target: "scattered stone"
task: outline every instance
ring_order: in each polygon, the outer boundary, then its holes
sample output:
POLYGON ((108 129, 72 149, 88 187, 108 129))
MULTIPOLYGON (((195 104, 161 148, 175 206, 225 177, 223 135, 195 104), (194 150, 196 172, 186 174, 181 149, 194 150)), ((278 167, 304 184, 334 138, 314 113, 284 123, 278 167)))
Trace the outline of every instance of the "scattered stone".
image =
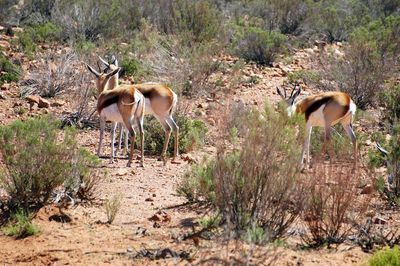
POLYGON ((152 198, 146 198, 145 201, 150 202, 154 201, 154 199, 152 198))
POLYGON ((0 40, 0 47, 6 50, 8 50, 12 47, 11 46, 9 42, 4 40, 0 40))
POLYGON ((147 219, 150 221, 158 222, 167 223, 171 221, 171 216, 167 213, 164 211, 161 210, 159 211, 151 217, 147 219))
POLYGON ((381 224, 382 225, 387 224, 387 220, 384 219, 380 217, 376 217, 374 221, 374 224, 381 224))
POLYGON ((0 92, 0 99, 4 100, 7 99, 5 95, 4 94, 0 92))
POLYGON ((181 158, 182 160, 187 162, 190 163, 196 163, 196 161, 192 156, 188 155, 182 155, 181 158))
POLYGON ((25 97, 25 101, 26 99, 31 105, 35 104, 39 104, 39 101, 40 97, 38 96, 32 95, 28 95, 30 96, 25 97))
POLYGON ((374 190, 373 186, 368 184, 369 185, 367 185, 362 189, 361 194, 371 194, 375 191, 374 190))
POLYGON ((39 97, 39 101, 38 106, 40 108, 49 108, 50 106, 50 102, 48 100, 44 99, 41 97, 39 97))
POLYGON ((120 169, 116 174, 118 176, 126 176, 128 173, 128 171, 124 169, 120 169))
POLYGON ((23 28, 19 27, 12 27, 12 31, 15 32, 19 33, 17 32, 23 32, 23 28))
POLYGON ((53 107, 60 107, 64 105, 65 103, 65 102, 61 100, 57 100, 51 103, 52 108, 53 107))
POLYGON ((1 90, 9 90, 11 85, 10 83, 5 83, 1 86, 1 90))

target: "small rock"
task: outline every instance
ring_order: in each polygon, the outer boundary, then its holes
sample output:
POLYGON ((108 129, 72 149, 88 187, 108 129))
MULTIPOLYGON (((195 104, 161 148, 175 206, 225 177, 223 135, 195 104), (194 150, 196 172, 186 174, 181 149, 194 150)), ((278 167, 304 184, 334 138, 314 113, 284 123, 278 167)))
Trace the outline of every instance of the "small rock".
POLYGON ((9 90, 9 89, 11 85, 12 84, 6 83, 5 83, 1 86, 1 90, 9 90))
POLYGON ((39 97, 39 101, 38 106, 40 108, 49 108, 50 106, 50 102, 48 100, 44 99, 41 97, 39 97))
POLYGON ((127 248, 127 252, 131 253, 132 251, 133 253, 133 249, 134 248, 131 247, 127 248))
POLYGON ((6 98, 6 96, 2 95, 4 94, 0 92, 0 99, 5 100, 6 98))
POLYGON ((25 101, 26 100, 31 104, 39 104, 39 101, 40 97, 38 96, 32 95, 28 95, 30 96, 25 97, 25 101))
POLYGON ((15 32, 23 32, 23 28, 19 27, 12 27, 12 31, 15 32))
POLYGON ((215 120, 211 118, 209 119, 208 120, 208 121, 211 126, 215 126, 216 124, 215 120))
POLYGON ((382 225, 387 224, 387 220, 384 219, 380 217, 376 217, 374 221, 374 224, 381 224, 382 225))
POLYGON ((146 198, 145 201, 150 202, 154 201, 154 199, 152 198, 146 198))
POLYGON ((372 185, 367 185, 362 189, 361 194, 372 194, 374 191, 374 189, 372 185))
POLYGON ((64 105, 66 103, 64 101, 58 100, 51 103, 52 108, 53 107, 60 107, 64 105))
POLYGON ((6 50, 8 50, 12 47, 11 46, 9 42, 4 40, 0 40, 0 47, 6 50))

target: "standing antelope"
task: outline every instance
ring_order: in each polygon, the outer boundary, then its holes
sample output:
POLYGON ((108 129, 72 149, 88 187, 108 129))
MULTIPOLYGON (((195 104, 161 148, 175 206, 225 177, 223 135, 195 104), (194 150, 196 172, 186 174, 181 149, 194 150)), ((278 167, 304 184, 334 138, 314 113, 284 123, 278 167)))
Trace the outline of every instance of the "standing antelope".
POLYGON ((325 153, 327 145, 331 159, 333 154, 330 149, 331 134, 332 126, 340 122, 351 140, 353 145, 355 163, 357 160, 357 147, 356 138, 352 126, 353 118, 356 111, 356 106, 348 94, 343 92, 326 92, 313 95, 298 99, 301 91, 300 86, 297 91, 295 86, 288 98, 285 89, 282 94, 281 89, 277 88, 278 94, 287 102, 288 106, 287 110, 289 117, 295 113, 304 114, 306 122, 306 134, 302 152, 301 161, 302 167, 304 162, 305 153, 307 154, 306 159, 307 166, 310 162, 309 153, 310 139, 313 126, 324 127, 325 131, 325 135, 323 149, 325 153))
MULTIPOLYGON (((97 110, 100 116, 100 136, 98 154, 100 154, 100 150, 104 136, 105 122, 108 121, 123 123, 126 128, 128 129, 131 136, 131 143, 132 143, 127 166, 131 166, 134 150, 134 145, 136 132, 133 127, 135 122, 139 130, 141 142, 141 166, 144 166, 144 138, 143 121, 145 109, 145 101, 143 96, 134 85, 124 85, 111 89, 106 89, 109 85, 109 80, 119 72, 121 68, 117 68, 107 74, 102 72, 98 72, 88 65, 85 66, 97 77, 96 84, 100 94, 99 95, 97 105, 97 110)), ((112 149, 111 158, 111 162, 113 161, 114 153, 114 142, 111 143, 112 149)))
MULTIPOLYGON (((155 116, 162 126, 165 132, 165 136, 163 148, 161 155, 164 165, 166 164, 166 151, 168 147, 170 136, 172 130, 174 133, 174 153, 172 161, 173 163, 176 160, 179 152, 178 148, 179 142, 179 128, 173 118, 172 115, 177 103, 177 95, 167 86, 163 84, 155 83, 146 83, 142 84, 134 84, 135 88, 139 90, 143 95, 145 99, 145 114, 151 114, 155 116)), ((116 59, 114 62, 116 63, 110 63, 100 58, 103 64, 107 65, 107 68, 113 71, 118 68, 116 59)), ((115 86, 118 86, 118 76, 116 81, 115 86)))

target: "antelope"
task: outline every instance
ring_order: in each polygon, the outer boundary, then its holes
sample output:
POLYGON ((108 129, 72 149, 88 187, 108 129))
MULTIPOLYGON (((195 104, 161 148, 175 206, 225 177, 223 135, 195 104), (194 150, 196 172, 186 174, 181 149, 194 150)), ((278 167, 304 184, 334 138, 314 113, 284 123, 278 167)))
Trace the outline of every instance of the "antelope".
MULTIPOLYGON (((340 122, 352 142, 355 161, 357 161, 357 147, 356 138, 352 126, 353 119, 356 111, 356 106, 350 97, 347 93, 337 91, 320 93, 319 94, 298 98, 301 92, 300 86, 296 91, 296 84, 288 98, 285 88, 283 92, 277 87, 277 93, 285 100, 288 105, 287 112, 290 117, 295 113, 304 114, 306 122, 306 134, 302 150, 301 161, 302 168, 304 165, 304 158, 306 153, 306 165, 309 165, 310 161, 309 151, 310 141, 313 126, 324 127, 325 132, 323 148, 323 152, 325 152, 327 146, 330 147, 331 135, 332 126, 340 122)), ((329 155, 332 159, 332 151, 328 148, 329 155)))
MULTIPOLYGON (((165 166, 166 163, 166 151, 168 147, 171 131, 174 131, 174 153, 172 162, 176 161, 179 152, 178 148, 179 142, 179 128, 172 116, 172 115, 177 103, 177 96, 167 85, 156 83, 144 83, 142 84, 134 84, 135 88, 141 92, 145 99, 145 115, 153 114, 163 127, 165 134, 163 149, 161 154, 161 158, 165 166)), ((110 63, 99 57, 102 63, 107 67, 105 71, 109 69, 113 71, 118 68, 117 61, 113 59, 114 63, 110 63)), ((118 86, 118 76, 117 79, 114 86, 118 86)), ((121 134, 120 136, 120 144, 121 142, 121 134)), ((112 87, 108 88, 112 90, 112 87)))
MULTIPOLYGON (((123 85, 109 90, 109 80, 121 70, 117 68, 107 74, 102 72, 99 73, 90 66, 86 64, 87 68, 97 77, 96 83, 99 93, 97 105, 97 111, 100 116, 100 136, 98 153, 99 155, 104 135, 105 122, 108 121, 123 123, 130 133, 132 144, 127 165, 129 167, 131 166, 134 150, 135 137, 136 133, 133 127, 135 123, 139 130, 141 145, 141 161, 140 165, 144 167, 144 138, 143 121, 145 110, 145 101, 144 97, 134 85, 123 85)), ((110 162, 113 163, 114 151, 114 142, 111 143, 112 149, 110 162)))

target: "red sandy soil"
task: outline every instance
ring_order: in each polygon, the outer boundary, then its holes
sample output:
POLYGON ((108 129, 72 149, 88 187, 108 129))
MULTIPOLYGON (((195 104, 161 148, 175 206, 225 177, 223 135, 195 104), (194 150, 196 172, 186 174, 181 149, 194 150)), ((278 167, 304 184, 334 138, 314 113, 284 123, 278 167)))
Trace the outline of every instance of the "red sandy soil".
MULTIPOLYGON (((105 176, 99 185, 98 200, 92 205, 78 205, 64 211, 72 221, 56 221, 60 216, 58 209, 50 206, 42 209, 32 221, 40 227, 40 234, 20 240, 16 240, 0 232, 0 265, 96 265, 109 264, 113 265, 164 264, 170 265, 181 264, 224 264, 225 260, 234 264, 243 262, 250 252, 255 256, 247 262, 251 264, 291 265, 349 265, 363 261, 368 254, 362 252, 360 248, 353 245, 341 245, 336 249, 302 250, 297 247, 298 239, 288 239, 285 246, 256 247, 237 243, 223 243, 213 240, 193 240, 179 241, 179 237, 192 231, 198 224, 198 220, 207 215, 207 209, 185 205, 186 200, 177 194, 176 188, 184 173, 191 165, 182 158, 179 165, 169 163, 165 166, 155 157, 146 156, 144 170, 136 165, 130 168, 126 168, 126 158, 121 158, 110 165, 107 158, 101 160, 105 176), (146 249, 162 249, 169 248, 178 253, 184 251, 190 254, 190 259, 169 258, 158 260, 151 260, 147 258, 133 258, 138 251, 146 249), (112 225, 107 224, 104 204, 104 200, 120 193, 122 197, 122 206, 112 225), (159 211, 161 221, 148 220, 159 211)), ((263 68, 247 64, 244 70, 245 77, 258 76, 259 84, 242 86, 230 93, 218 92, 213 99, 198 99, 189 101, 194 110, 190 114, 206 121, 210 131, 206 146, 200 150, 183 156, 199 161, 204 156, 211 156, 215 151, 212 135, 214 131, 215 119, 221 109, 225 108, 229 100, 240 101, 250 106, 262 107, 266 98, 273 104, 280 98, 275 92, 276 86, 280 86, 286 78, 285 72, 301 69, 306 67, 313 50, 296 52, 291 65, 263 68)), ((16 119, 34 114, 51 112, 58 115, 65 111, 72 111, 73 101, 66 95, 61 96, 64 106, 35 110, 18 116, 15 111, 19 104, 29 111, 28 102, 18 97, 18 88, 15 84, 3 92, 7 99, 0 101, 0 123, 4 124, 16 119)), ((98 130, 82 130, 79 134, 79 142, 94 153, 98 144, 98 130)), ((109 137, 107 136, 102 154, 109 154, 109 137)), ((226 56, 225 61, 228 65, 234 60, 226 56)), ((230 78, 220 74, 216 74, 215 79, 220 75, 224 81, 230 78)), ((61 99, 50 99, 51 103, 61 99)))

